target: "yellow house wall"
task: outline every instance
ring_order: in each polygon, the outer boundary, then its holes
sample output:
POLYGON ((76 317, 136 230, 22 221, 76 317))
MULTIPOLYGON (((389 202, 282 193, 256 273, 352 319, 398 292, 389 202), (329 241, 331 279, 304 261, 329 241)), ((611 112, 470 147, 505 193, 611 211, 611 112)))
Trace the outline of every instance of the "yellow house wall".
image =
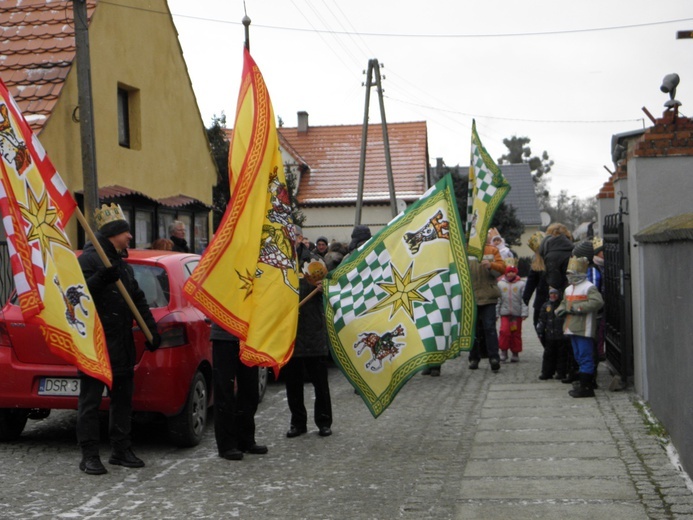
MULTIPOLYGON (((141 192, 155 199, 182 194, 212 204, 212 186, 216 183, 216 167, 212 158, 194 93, 190 82, 175 28, 165 0, 111 0, 98 3, 89 28, 92 88, 94 116, 98 186, 121 185, 141 192), (139 124, 140 142, 138 149, 121 147, 118 142, 117 90, 120 85, 139 89, 140 122, 131 121, 131 128, 139 124)), ((77 68, 74 62, 57 104, 39 138, 72 193, 83 188, 79 123, 73 121, 73 112, 78 105, 77 68)), ((68 229, 74 244, 76 239, 75 226, 74 221, 68 229)))

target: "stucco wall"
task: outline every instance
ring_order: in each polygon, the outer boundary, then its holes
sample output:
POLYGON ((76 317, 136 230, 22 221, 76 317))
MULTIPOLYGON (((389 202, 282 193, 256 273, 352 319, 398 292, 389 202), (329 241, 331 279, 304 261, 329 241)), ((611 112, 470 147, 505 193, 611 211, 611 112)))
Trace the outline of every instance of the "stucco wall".
POLYGON ((690 318, 693 314, 693 280, 690 275, 690 260, 693 256, 693 242, 675 242, 660 244, 643 243, 639 245, 644 276, 642 297, 647 310, 642 314, 644 321, 644 333, 646 377, 649 394, 648 401, 655 415, 665 427, 678 451, 685 469, 689 474, 693 474, 693 421, 693 408, 690 404, 693 399, 693 388, 690 377, 693 372, 693 322, 690 318))
MULTIPOLYGON (((355 206, 350 207, 324 208, 302 208, 302 212, 306 217, 303 227, 304 235, 314 242, 320 236, 325 236, 330 241, 335 240, 349 244, 351 240, 350 236, 354 226, 355 216, 355 206)), ((390 206, 363 206, 362 210, 361 223, 369 226, 373 234, 380 230, 393 218, 390 206)))
MULTIPOLYGON (((98 186, 120 185, 137 190, 155 199, 181 194, 212 204, 212 186, 216 183, 216 169, 209 150, 204 129, 174 26, 165 0, 112 0, 98 4, 89 29, 98 186), (140 118, 130 124, 140 126, 141 145, 138 149, 121 147, 118 140, 117 93, 119 84, 139 90, 140 118)), ((73 112, 78 104, 76 63, 70 72, 56 107, 39 138, 71 191, 81 190, 83 186, 79 124, 73 120, 73 112)))

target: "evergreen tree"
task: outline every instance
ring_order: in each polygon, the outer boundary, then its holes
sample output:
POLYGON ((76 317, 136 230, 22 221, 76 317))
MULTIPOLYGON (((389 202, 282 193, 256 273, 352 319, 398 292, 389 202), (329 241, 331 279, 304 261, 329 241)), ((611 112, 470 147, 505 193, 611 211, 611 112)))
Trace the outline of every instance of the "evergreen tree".
POLYGON ((226 116, 222 113, 221 117, 213 116, 211 126, 206 129, 207 136, 210 146, 212 155, 217 167, 218 174, 217 183, 213 188, 213 229, 215 233, 219 225, 226 209, 230 195, 228 164, 229 143, 226 134, 226 116))
POLYGON ((504 139, 503 143, 508 149, 508 153, 498 159, 498 164, 520 164, 525 163, 529 165, 532 175, 533 180, 537 183, 542 176, 550 172, 553 162, 546 151, 542 153, 541 157, 533 156, 529 144, 532 140, 527 137, 522 137, 513 136, 513 137, 504 139))
MULTIPOLYGON (((214 233, 221 222, 230 198, 230 193, 228 163, 229 143, 226 133, 226 117, 222 112, 221 116, 213 116, 211 126, 206 131, 213 158, 216 164, 218 173, 217 183, 213 188, 213 227, 214 233)), ((287 188, 289 192, 294 222, 298 225, 303 225, 306 216, 299 210, 296 195, 296 176, 290 172, 289 168, 285 166, 287 188)))
POLYGON ((508 246, 517 245, 521 245, 521 237, 524 232, 525 228, 524 224, 517 218, 515 207, 501 203, 493 217, 490 227, 495 227, 503 238, 508 246))

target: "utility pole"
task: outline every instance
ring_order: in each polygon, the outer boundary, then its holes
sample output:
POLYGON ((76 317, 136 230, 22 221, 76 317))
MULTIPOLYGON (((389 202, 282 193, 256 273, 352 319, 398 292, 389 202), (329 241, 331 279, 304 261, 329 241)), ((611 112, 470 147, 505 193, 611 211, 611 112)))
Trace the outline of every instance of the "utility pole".
POLYGON ((362 132, 361 153, 359 167, 359 175, 356 206, 355 225, 360 225, 361 221, 363 194, 364 189, 366 156, 369 112, 370 98, 370 92, 374 78, 378 92, 386 167, 388 179, 389 190, 391 209, 393 218, 398 215, 396 200, 396 196, 391 161, 388 132, 385 114, 384 102, 380 71, 380 65, 377 59, 370 59, 368 63, 367 77, 365 85, 366 89, 364 117, 362 132))
POLYGON ((94 212, 99 206, 93 112, 93 106, 91 86, 91 74, 86 0, 73 0, 73 11, 75 31, 75 41, 78 79, 78 97, 82 160, 84 203, 84 212, 90 227, 95 229, 94 212))

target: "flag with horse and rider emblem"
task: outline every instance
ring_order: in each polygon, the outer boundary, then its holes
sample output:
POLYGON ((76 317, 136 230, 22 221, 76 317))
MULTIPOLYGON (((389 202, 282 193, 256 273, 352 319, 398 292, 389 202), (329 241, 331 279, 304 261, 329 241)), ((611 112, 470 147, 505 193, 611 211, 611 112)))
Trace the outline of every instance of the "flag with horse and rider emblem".
POLYGON ((421 199, 398 216, 368 241, 348 256, 323 282, 328 334, 333 357, 344 374, 361 395, 372 414, 376 418, 388 407, 405 383, 416 373, 427 367, 439 365, 472 347, 476 310, 467 260, 466 250, 451 178, 448 174, 426 193, 421 199))

